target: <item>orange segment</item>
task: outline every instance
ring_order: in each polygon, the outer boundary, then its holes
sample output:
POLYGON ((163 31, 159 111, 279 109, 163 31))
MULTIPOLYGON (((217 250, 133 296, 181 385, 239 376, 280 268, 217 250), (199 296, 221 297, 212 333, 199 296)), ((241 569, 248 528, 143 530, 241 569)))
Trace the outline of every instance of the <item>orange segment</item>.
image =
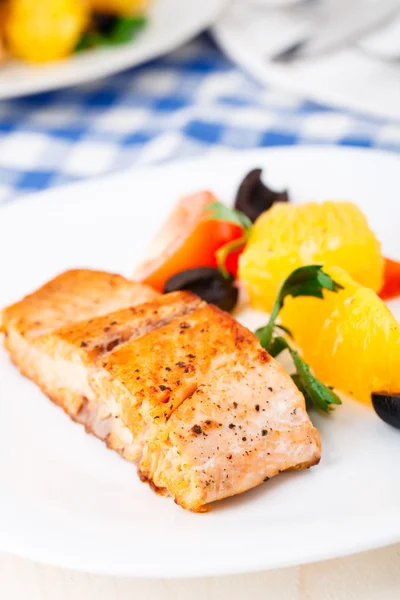
POLYGON ((322 381, 364 402, 370 403, 371 392, 375 391, 400 392, 400 327, 393 315, 378 296, 371 290, 358 284, 342 269, 334 267, 324 269, 337 282, 345 288, 337 293, 324 292, 324 300, 313 298, 288 298, 281 313, 282 323, 290 328, 303 353, 304 358, 322 381))
POLYGON ((381 288, 383 280, 383 259, 381 255, 380 245, 359 208, 350 202, 337 202, 329 201, 321 204, 309 203, 298 205, 279 203, 260 216, 254 226, 248 243, 239 261, 239 276, 246 286, 253 308, 270 311, 281 283, 296 268, 310 264, 337 265, 345 269, 356 281, 376 291, 381 288))

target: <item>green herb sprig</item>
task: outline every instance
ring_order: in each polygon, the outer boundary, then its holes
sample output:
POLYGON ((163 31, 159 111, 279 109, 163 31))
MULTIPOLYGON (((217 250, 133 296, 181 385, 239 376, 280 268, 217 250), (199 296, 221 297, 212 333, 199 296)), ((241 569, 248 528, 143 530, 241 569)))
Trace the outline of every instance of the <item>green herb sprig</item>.
POLYGON ((125 17, 120 17, 116 18, 115 22, 108 32, 104 33, 96 31, 88 31, 83 34, 75 49, 76 53, 90 48, 105 46, 111 46, 123 44, 131 41, 134 37, 147 23, 148 19, 143 16, 125 17))
POLYGON ((239 238, 228 243, 219 248, 216 253, 217 265, 222 274, 226 279, 230 279, 230 275, 226 267, 226 262, 228 257, 231 253, 244 247, 248 240, 253 223, 243 212, 228 207, 220 202, 215 202, 206 207, 207 216, 209 220, 213 220, 229 222, 239 226, 243 230, 243 235, 239 238))
POLYGON ((306 399, 307 408, 313 407, 325 412, 329 412, 333 405, 340 405, 341 401, 331 388, 327 387, 313 375, 307 363, 302 359, 297 351, 292 348, 286 339, 279 335, 279 330, 283 330, 288 336, 293 337, 289 329, 275 323, 286 297, 309 296, 324 299, 323 290, 337 292, 344 287, 332 279, 328 274, 323 271, 321 265, 311 265, 295 269, 283 283, 277 295, 270 318, 266 326, 258 329, 255 333, 259 339, 262 347, 275 357, 287 348, 292 358, 296 371, 291 377, 306 399))

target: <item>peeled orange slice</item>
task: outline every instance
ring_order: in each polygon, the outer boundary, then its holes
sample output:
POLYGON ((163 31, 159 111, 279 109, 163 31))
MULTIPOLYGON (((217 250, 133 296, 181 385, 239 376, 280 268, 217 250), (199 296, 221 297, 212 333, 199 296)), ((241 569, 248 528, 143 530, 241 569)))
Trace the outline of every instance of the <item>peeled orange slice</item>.
POLYGON ((294 205, 283 203, 276 204, 257 219, 252 230, 249 241, 239 261, 239 276, 248 291, 252 308, 270 311, 275 297, 282 282, 294 269, 310 264, 335 265, 342 267, 358 282, 376 291, 381 289, 383 281, 383 261, 379 242, 369 227, 366 218, 357 206, 350 202, 337 202, 329 201, 321 204, 313 203, 294 205))
POLYGON ((393 393, 400 393, 400 328, 395 318, 380 298, 372 290, 358 284, 342 269, 335 267, 323 269, 338 283, 345 288, 336 293, 325 291, 323 300, 309 297, 295 298, 287 298, 281 314, 282 323, 292 331, 295 340, 301 348, 303 357, 315 371, 316 376, 324 382, 364 402, 370 402, 371 393, 382 391, 393 393))

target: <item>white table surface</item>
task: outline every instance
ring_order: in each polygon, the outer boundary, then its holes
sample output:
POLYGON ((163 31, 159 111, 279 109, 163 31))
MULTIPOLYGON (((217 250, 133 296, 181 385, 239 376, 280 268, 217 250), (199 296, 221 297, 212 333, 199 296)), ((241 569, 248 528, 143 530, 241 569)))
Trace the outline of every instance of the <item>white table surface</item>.
POLYGON ((5 600, 179 600, 377 600, 400 600, 400 544, 387 548, 316 564, 255 574, 187 580, 135 580, 89 575, 37 564, 27 560, 0 553, 0 599, 5 600))

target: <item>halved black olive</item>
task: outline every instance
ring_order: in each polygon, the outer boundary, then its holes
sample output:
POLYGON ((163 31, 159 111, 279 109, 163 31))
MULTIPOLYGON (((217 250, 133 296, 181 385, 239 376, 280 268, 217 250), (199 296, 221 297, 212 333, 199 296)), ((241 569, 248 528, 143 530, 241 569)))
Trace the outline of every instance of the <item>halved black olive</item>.
POLYGON ((400 429, 400 394, 393 394, 385 392, 381 392, 377 393, 372 393, 372 402, 377 415, 384 421, 392 426, 400 429))
POLYGON ((232 311, 236 305, 238 298, 238 289, 233 284, 233 280, 229 280, 225 279, 217 268, 203 267, 185 270, 171 277, 165 284, 164 292, 167 293, 174 291, 181 290, 191 291, 207 302, 214 304, 226 312, 232 311))
POLYGON ((235 202, 235 208, 245 214, 253 222, 264 212, 270 208, 276 202, 289 202, 289 196, 287 191, 276 192, 267 187, 261 180, 262 169, 254 169, 247 174, 240 185, 237 194, 235 202))

